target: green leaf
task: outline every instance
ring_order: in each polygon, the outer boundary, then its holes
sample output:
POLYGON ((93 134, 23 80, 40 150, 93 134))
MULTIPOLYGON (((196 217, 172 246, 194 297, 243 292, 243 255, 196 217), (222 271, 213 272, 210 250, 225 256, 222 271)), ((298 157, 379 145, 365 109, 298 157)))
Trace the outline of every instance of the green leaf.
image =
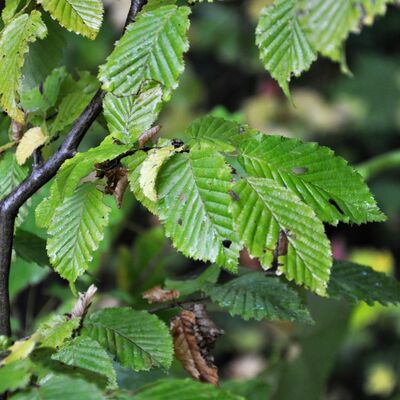
POLYGON ((202 290, 209 285, 216 283, 220 274, 220 269, 217 265, 213 265, 209 267, 196 278, 194 279, 181 280, 177 280, 167 279, 165 282, 165 287, 168 289, 173 289, 178 290, 181 296, 187 296, 194 293, 202 290))
POLYGON ((45 114, 47 110, 56 104, 59 94, 61 85, 67 75, 65 67, 64 67, 53 70, 52 72, 46 79, 43 85, 43 88, 37 86, 30 90, 23 92, 21 96, 21 104, 25 111, 34 112, 38 112, 45 114))
POLYGON ((303 24, 308 27, 309 35, 311 41, 317 50, 323 55, 329 57, 333 60, 339 62, 344 62, 343 47, 343 43, 351 32, 357 32, 359 29, 359 23, 361 16, 361 9, 357 1, 339 0, 303 0, 303 7, 304 15, 303 24))
POLYGON ((50 260, 55 270, 59 273, 61 277, 73 282, 87 270, 90 262, 93 258, 93 253, 98 247, 104 235, 104 229, 108 222, 108 215, 111 209, 104 205, 102 201, 103 195, 96 188, 95 184, 84 184, 79 187, 71 197, 67 197, 63 202, 56 210, 48 230, 49 238, 47 244, 47 249, 50 260))
POLYGON ((96 400, 106 400, 105 397, 97 386, 82 379, 68 376, 66 375, 54 375, 47 379, 38 387, 29 391, 19 393, 13 396, 13 400, 69 400, 73 399, 96 400))
POLYGON ((9 291, 10 299, 14 300, 19 293, 26 288, 30 286, 33 286, 42 281, 51 271, 49 268, 37 265, 37 264, 32 262, 28 262, 23 259, 19 257, 15 257, 12 261, 11 265, 9 287, 9 291))
POLYGON ((64 97, 61 103, 58 108, 58 113, 56 118, 51 126, 51 132, 53 135, 61 131, 65 128, 71 125, 80 115, 85 109, 92 99, 94 94, 94 92, 87 94, 88 93, 73 92, 64 97))
POLYGON ((117 386, 116 379, 116 373, 113 367, 112 360, 102 346, 96 341, 88 337, 77 337, 58 350, 58 352, 52 355, 51 359, 59 361, 67 365, 88 370, 94 373, 107 377, 108 381, 108 388, 114 388, 117 386))
POLYGON ((157 214, 157 204, 144 195, 143 191, 140 184, 140 174, 143 162, 147 159, 147 153, 143 151, 138 151, 132 156, 127 158, 122 161, 128 170, 128 178, 130 186, 131 191, 135 196, 137 200, 153 214, 157 214))
POLYGON ((35 214, 35 220, 38 227, 43 228, 47 228, 50 224, 54 214, 54 212, 57 207, 62 201, 58 186, 56 182, 52 183, 50 191, 50 195, 42 200, 42 202, 36 207, 35 214))
POLYGON ((27 386, 30 380, 31 375, 30 368, 30 362, 27 360, 20 360, 0 367, 0 393, 3 393, 7 391, 14 391, 23 388, 27 386))
POLYGON ((336 261, 333 266, 328 288, 328 295, 333 298, 344 299, 351 303, 355 303, 363 301, 370 305, 378 302, 384 305, 400 303, 400 282, 390 277, 383 273, 374 270, 368 267, 345 261, 336 261))
POLYGON ((50 265, 49 259, 47 255, 46 248, 46 244, 45 240, 34 234, 30 232, 22 230, 17 230, 16 234, 14 238, 14 249, 17 255, 29 262, 33 262, 37 264, 42 266, 46 266, 50 265))
POLYGON ((234 271, 237 267, 240 247, 233 229, 232 218, 228 209, 231 199, 228 193, 232 185, 231 181, 232 177, 229 167, 225 163, 223 157, 215 151, 208 149, 203 150, 193 150, 189 153, 176 154, 164 165, 158 177, 159 216, 165 227, 166 235, 171 238, 174 246, 186 255, 199 260, 212 262, 234 271))
POLYGON ((69 319, 66 315, 53 315, 46 321, 40 324, 35 335, 38 336, 41 347, 57 348, 62 345, 68 339, 72 336, 74 331, 79 327, 80 322, 80 318, 73 318, 69 319))
POLYGON ((165 380, 160 380, 140 390, 134 397, 135 400, 203 400, 244 400, 244 398, 232 394, 226 390, 222 390, 210 384, 196 382, 190 379, 163 379, 165 380))
MULTIPOLYGON (((265 67, 278 82, 285 94, 289 97, 289 84, 292 75, 299 76, 303 71, 308 70, 313 61, 317 58, 316 53, 307 36, 298 16, 298 0, 276 0, 272 6, 268 6, 263 9, 256 32, 257 44, 260 49, 260 53, 261 59, 265 67)), ((343 1, 350 3, 348 0, 343 1)))
POLYGON ((95 39, 100 29, 103 18, 103 4, 101 0, 38 0, 45 10, 64 27, 69 30, 87 37, 91 39, 95 39))
POLYGON ((66 46, 66 33, 49 15, 43 15, 43 19, 47 27, 48 33, 45 39, 32 43, 29 47, 29 51, 25 56, 25 62, 22 71, 22 85, 24 91, 32 89, 36 86, 42 84, 45 80, 60 63, 64 55, 64 50, 66 46))
POLYGON ((1 16, 4 23, 6 25, 10 22, 15 15, 20 5, 21 1, 22 0, 6 0, 2 3, 4 4, 5 3, 1 16))
POLYGON ((238 123, 221 118, 211 116, 207 116, 195 120, 188 128, 186 132, 191 138, 188 144, 193 146, 194 145, 200 146, 202 148, 210 147, 216 150, 227 152, 235 151, 235 149, 244 139, 248 137, 249 132, 250 131, 240 127, 238 123))
POLYGON ((271 179, 287 188, 297 195, 314 210, 319 218, 326 222, 336 225, 339 221, 361 223, 385 220, 367 186, 360 175, 342 158, 335 155, 333 151, 326 147, 322 147, 315 143, 303 143, 296 139, 289 139, 285 137, 260 135, 254 139, 246 142, 240 147, 240 155, 237 159, 247 175, 271 179))
POLYGON ((361 0, 361 4, 364 8, 366 15, 363 20, 363 23, 367 25, 371 25, 373 23, 376 16, 380 16, 385 14, 386 13, 387 5, 389 4, 393 4, 396 2, 393 0, 361 0))
POLYGON ((80 318, 73 318, 69 319, 66 315, 54 315, 45 322, 40 325, 37 330, 29 338, 16 341, 8 350, 9 354, 5 358, 0 361, 0 365, 7 365, 16 361, 26 359, 34 351, 38 344, 42 347, 46 347, 55 348, 62 345, 65 340, 70 338, 75 330, 79 327, 80 322, 80 318))
POLYGON ((123 366, 128 367, 136 371, 147 370, 154 366, 158 367, 169 368, 171 364, 173 353, 172 338, 170 337, 168 327, 154 315, 149 314, 143 311, 138 311, 128 308, 111 308, 98 311, 85 320, 82 335, 89 336, 96 340, 109 351, 117 357, 117 359, 123 366))
POLYGON ((308 310, 302 304, 298 293, 277 277, 267 277, 264 273, 258 272, 254 273, 248 273, 240 277, 234 279, 222 285, 210 285, 205 287, 205 293, 212 298, 210 299, 215 303, 228 310, 232 316, 237 315, 241 316, 245 320, 253 319, 260 320, 264 319, 273 320, 283 320, 298 321, 311 324, 312 320, 308 310))
MULTIPOLYGON (((0 200, 6 196, 22 182, 26 178, 27 174, 27 169, 18 165, 15 158, 14 154, 7 152, 1 157, 0 155, 0 200)), ((28 214, 29 204, 25 203, 25 205, 20 208, 15 224, 17 228, 21 224, 28 214)))
POLYGON ((140 135, 146 130, 150 128, 157 117, 161 107, 162 95, 162 89, 160 85, 153 85, 141 91, 138 95, 134 95, 126 97, 118 97, 111 93, 107 94, 104 100, 104 115, 107 121, 109 132, 116 138, 126 143, 134 143, 140 135))
POLYGON ((283 272, 288 279, 304 285, 311 290, 321 295, 325 295, 332 261, 331 256, 330 244, 325 234, 323 225, 309 206, 301 202, 299 198, 287 189, 268 179, 250 177, 236 183, 233 189, 236 194, 231 206, 235 229, 243 243, 248 249, 251 256, 259 258, 264 268, 269 268, 273 265, 274 257, 279 247, 279 239, 283 232, 287 242, 287 247, 277 259, 279 270, 283 272))
POLYGON ((171 91, 177 87, 178 79, 184 68, 183 53, 188 50, 189 45, 186 37, 186 33, 189 27, 189 19, 190 9, 186 7, 177 7, 173 5, 167 5, 147 12, 143 12, 136 18, 135 23, 129 25, 124 35, 118 42, 114 50, 107 60, 106 64, 100 67, 99 79, 103 82, 103 89, 112 92, 118 96, 130 96, 138 93, 146 82, 153 81, 162 85, 164 98, 168 98, 171 91))
POLYGON ((47 35, 47 30, 46 26, 43 22, 39 11, 34 10, 30 15, 24 14, 16 18, 6 26, 1 35, 0 42, 0 103, 2 107, 11 118, 21 123, 24 123, 24 113, 19 108, 19 95, 21 88, 21 70, 24 63, 24 57, 29 47, 29 43, 36 41, 37 38, 43 39, 47 35))

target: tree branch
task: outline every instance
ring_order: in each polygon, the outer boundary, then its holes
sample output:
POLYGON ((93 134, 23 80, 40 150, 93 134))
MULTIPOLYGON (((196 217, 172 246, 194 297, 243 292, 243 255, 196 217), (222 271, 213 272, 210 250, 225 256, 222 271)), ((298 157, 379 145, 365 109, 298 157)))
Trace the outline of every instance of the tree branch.
MULTIPOLYGON (((75 154, 81 141, 92 124, 100 113, 102 108, 102 103, 105 93, 100 89, 95 95, 89 104, 75 122, 66 138, 54 155, 43 164, 34 169, 28 177, 6 197, 0 201, 0 335, 10 336, 10 308, 8 286, 13 240, 14 221, 21 206, 36 192, 54 177, 60 167, 67 159, 72 158, 75 154)), ((133 20, 141 9, 147 2, 147 0, 132 0, 125 27, 133 20)))

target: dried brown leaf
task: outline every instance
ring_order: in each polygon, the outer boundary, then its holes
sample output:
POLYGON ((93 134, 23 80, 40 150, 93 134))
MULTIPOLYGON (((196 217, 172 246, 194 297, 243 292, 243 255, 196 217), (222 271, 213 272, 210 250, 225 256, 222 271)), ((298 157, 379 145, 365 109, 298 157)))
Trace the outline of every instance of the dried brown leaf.
POLYGON ((223 330, 218 328, 215 324, 210 318, 206 311, 204 304, 199 303, 195 303, 188 309, 195 314, 197 326, 202 338, 206 343, 209 348, 215 342, 218 337, 224 334, 223 330))
POLYGON ((104 163, 102 164, 96 164, 96 176, 101 178, 105 177, 107 181, 104 189, 104 193, 113 195, 116 201, 118 208, 122 207, 121 206, 124 194, 128 186, 128 176, 127 169, 121 166, 120 164, 112 167, 108 166, 104 163))
POLYGON ((195 306, 194 307, 199 316, 199 320, 194 311, 184 310, 176 317, 172 320, 170 328, 174 343, 174 347, 176 356, 182 364, 185 369, 194 379, 212 384, 217 385, 219 380, 217 367, 213 363, 213 359, 209 353, 210 345, 216 340, 215 331, 213 335, 204 331, 209 327, 216 329, 221 333, 212 322, 207 315, 204 315, 205 310, 195 306))
POLYGON ((85 293, 79 293, 79 298, 75 304, 71 313, 71 318, 78 317, 82 319, 84 318, 90 306, 97 291, 97 287, 95 285, 91 285, 87 290, 85 293))
POLYGON ((180 294, 179 291, 172 289, 171 290, 167 289, 163 289, 158 285, 146 291, 142 294, 142 297, 147 300, 149 304, 160 303, 162 303, 170 301, 179 298, 180 294))
POLYGON ((157 125, 147 130, 140 135, 138 139, 138 145, 139 149, 145 148, 144 147, 148 141, 152 139, 157 135, 161 128, 161 126, 157 125))
POLYGON ((118 180, 114 190, 114 197, 116 201, 118 209, 119 208, 121 208, 123 197, 127 188, 129 183, 128 180, 127 170, 125 169, 124 168, 125 173, 121 176, 120 176, 119 180, 118 180))

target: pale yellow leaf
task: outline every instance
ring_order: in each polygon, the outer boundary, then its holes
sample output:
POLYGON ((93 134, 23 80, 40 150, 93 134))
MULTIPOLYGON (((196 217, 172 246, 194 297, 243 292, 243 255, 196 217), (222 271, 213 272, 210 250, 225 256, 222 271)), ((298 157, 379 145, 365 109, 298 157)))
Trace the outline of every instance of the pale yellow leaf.
POLYGON ((157 201, 157 195, 155 187, 157 175, 164 162, 181 148, 176 149, 173 145, 160 148, 155 148, 149 151, 148 157, 146 159, 143 163, 141 168, 139 182, 142 189, 143 193, 146 197, 152 201, 157 201))
POLYGON ((16 152, 16 159, 19 165, 23 165, 36 149, 45 144, 47 140, 47 136, 44 133, 40 127, 35 127, 28 130, 24 135, 18 145, 16 152))
POLYGON ((18 340, 9 348, 10 354, 0 362, 0 366, 3 365, 27 358, 32 352, 35 349, 36 345, 41 339, 41 335, 35 332, 32 336, 25 340, 18 340))

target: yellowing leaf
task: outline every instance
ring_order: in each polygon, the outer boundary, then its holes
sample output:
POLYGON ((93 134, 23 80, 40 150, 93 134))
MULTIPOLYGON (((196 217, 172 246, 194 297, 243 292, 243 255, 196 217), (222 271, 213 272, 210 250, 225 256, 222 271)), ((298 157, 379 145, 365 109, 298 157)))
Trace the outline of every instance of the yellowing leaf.
POLYGON ((16 159, 19 165, 23 165, 36 149, 45 144, 47 140, 47 136, 44 133, 40 127, 35 127, 30 129, 25 133, 17 147, 16 154, 16 159))
POLYGON ((36 333, 29 338, 25 340, 18 340, 9 348, 10 354, 0 362, 0 365, 4 365, 20 360, 27 358, 31 353, 40 339, 41 335, 36 333))
POLYGON ((155 188, 156 179, 159 171, 165 161, 169 158, 178 150, 173 147, 175 146, 166 146, 159 149, 155 148, 150 151, 148 157, 143 163, 141 169, 139 182, 145 196, 152 201, 157 201, 157 194, 155 188))

